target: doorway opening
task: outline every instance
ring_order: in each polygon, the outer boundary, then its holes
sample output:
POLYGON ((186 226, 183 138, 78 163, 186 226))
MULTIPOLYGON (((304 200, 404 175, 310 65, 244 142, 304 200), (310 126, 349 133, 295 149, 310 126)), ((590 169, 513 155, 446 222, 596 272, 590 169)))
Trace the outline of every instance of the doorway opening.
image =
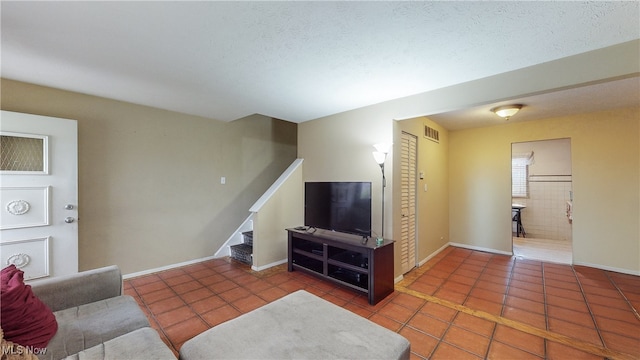
POLYGON ((514 255, 518 257, 567 264, 572 264, 572 225, 573 199, 571 165, 571 143, 569 138, 516 143, 512 143, 512 243, 514 255))

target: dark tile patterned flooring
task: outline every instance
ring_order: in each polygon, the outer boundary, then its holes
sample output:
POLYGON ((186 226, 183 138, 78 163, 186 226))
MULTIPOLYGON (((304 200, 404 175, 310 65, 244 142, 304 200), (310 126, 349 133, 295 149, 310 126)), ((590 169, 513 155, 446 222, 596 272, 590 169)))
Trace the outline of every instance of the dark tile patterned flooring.
POLYGON ((555 264, 453 247, 448 247, 421 267, 413 269, 395 286, 396 291, 374 306, 369 305, 363 294, 330 283, 298 271, 288 273, 284 264, 261 272, 254 272, 246 265, 226 258, 207 261, 126 280, 123 285, 125 293, 134 297, 160 335, 176 354, 184 342, 207 329, 264 305, 299 289, 303 289, 398 333, 410 340, 413 359, 640 359, 640 277, 586 267, 555 264))

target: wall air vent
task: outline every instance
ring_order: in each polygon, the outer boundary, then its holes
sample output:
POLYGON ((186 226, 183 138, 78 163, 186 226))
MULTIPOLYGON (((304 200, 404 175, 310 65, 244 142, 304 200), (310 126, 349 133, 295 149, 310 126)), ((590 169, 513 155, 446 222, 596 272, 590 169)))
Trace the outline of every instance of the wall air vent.
POLYGON ((424 127, 424 137, 437 143, 439 143, 439 134, 438 130, 432 128, 426 125, 424 127))

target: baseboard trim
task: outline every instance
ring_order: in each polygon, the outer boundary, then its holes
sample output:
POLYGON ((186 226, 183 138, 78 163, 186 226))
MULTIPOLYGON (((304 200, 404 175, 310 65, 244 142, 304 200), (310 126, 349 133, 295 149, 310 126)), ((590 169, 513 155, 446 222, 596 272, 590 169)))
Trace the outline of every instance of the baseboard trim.
POLYGON ((424 259, 418 263, 418 267, 421 267, 434 257, 436 256, 447 248, 451 243, 446 243, 441 247, 428 256, 424 259))
POLYGON ((463 244, 459 243, 449 242, 448 245, 467 249, 480 251, 504 255, 513 256, 513 253, 511 252, 502 251, 494 249, 463 244))
POLYGON ((640 276, 640 271, 636 271, 628 269, 612 267, 603 265, 584 262, 576 262, 574 261, 573 265, 584 266, 589 267, 615 272, 632 275, 640 276))
POLYGON ((128 279, 140 276, 147 275, 158 272, 172 269, 184 266, 202 262, 218 258, 221 258, 218 256, 208 256, 210 257, 201 258, 183 262, 156 268, 145 270, 138 272, 123 275, 123 279, 128 279))
POLYGON ((280 265, 284 263, 287 263, 288 260, 287 259, 283 259, 283 260, 278 261, 267 264, 259 267, 255 266, 252 265, 251 268, 252 270, 257 271, 262 271, 275 266, 280 265))

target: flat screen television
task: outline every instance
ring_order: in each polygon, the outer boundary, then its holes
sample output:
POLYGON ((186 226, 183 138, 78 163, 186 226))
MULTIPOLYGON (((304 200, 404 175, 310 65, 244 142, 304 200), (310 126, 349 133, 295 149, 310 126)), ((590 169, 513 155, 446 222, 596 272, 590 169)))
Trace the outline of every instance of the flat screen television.
POLYGON ((371 182, 305 182, 305 226, 359 235, 367 237, 371 236, 371 182))

